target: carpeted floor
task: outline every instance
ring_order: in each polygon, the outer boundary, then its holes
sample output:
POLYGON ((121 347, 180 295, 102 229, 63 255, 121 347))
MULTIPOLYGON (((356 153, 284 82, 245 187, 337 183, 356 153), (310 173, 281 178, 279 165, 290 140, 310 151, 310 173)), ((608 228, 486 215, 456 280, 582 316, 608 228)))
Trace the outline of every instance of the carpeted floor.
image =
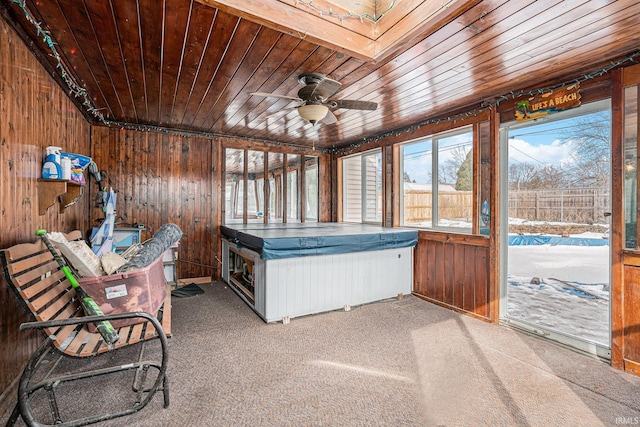
MULTIPOLYGON (((171 406, 164 410, 160 393, 145 409, 134 415, 99 424, 103 426, 490 426, 602 426, 640 423, 640 378, 614 370, 607 364, 501 326, 489 324, 444 309, 411 296, 353 308, 350 312, 338 311, 294 319, 288 324, 266 324, 224 284, 218 282, 199 286, 206 292, 190 297, 173 299, 173 336, 170 340, 170 374, 171 406)), ((71 399, 90 396, 100 405, 118 400, 99 379, 86 388, 73 390, 71 399)))

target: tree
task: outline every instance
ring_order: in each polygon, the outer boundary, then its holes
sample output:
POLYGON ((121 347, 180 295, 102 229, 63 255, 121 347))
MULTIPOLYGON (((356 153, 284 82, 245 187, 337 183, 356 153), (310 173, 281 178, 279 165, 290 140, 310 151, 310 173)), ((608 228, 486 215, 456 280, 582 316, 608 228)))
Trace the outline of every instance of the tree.
POLYGON ((466 155, 466 157, 460 166, 456 174, 457 176, 456 183, 455 187, 457 191, 473 191, 473 157, 472 155, 473 151, 469 150, 466 155))
POLYGON ((405 170, 403 173, 403 182, 415 182, 415 180, 412 181, 409 175, 405 170))
POLYGON ((611 156, 610 150, 611 128, 611 120, 608 110, 580 117, 571 128, 563 132, 563 143, 570 145, 572 149, 571 158, 572 162, 568 166, 568 171, 571 175, 573 187, 605 187, 609 185, 610 172, 609 163, 611 156))
POLYGON ((519 163, 510 165, 508 171, 509 189, 513 191, 522 190, 536 190, 547 189, 566 188, 570 186, 568 177, 565 171, 559 167, 552 165, 544 165, 536 166, 530 163, 519 163))
POLYGON ((529 184, 529 188, 534 190, 541 189, 556 189, 569 187, 567 173, 559 167, 554 165, 541 165, 536 170, 533 178, 529 184))
POLYGON ((439 165, 438 176, 438 182, 442 184, 448 184, 457 182, 458 178, 458 172, 463 163, 465 162, 468 156, 471 151, 465 146, 460 146, 452 149, 450 158, 439 165))
POLYGON ((526 163, 517 163, 509 165, 508 172, 509 189, 514 191, 517 190, 523 190, 528 189, 536 174, 536 168, 533 164, 525 162, 526 163))

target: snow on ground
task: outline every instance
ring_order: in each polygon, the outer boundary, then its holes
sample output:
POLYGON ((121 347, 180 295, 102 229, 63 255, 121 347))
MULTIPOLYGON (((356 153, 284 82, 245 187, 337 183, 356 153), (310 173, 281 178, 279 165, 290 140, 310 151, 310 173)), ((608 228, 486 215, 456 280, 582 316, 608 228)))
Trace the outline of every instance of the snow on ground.
MULTIPOLYGON (((531 220, 513 217, 509 217, 508 221, 510 225, 518 225, 541 226, 584 226, 586 223, 566 222, 547 221, 531 220)), ((608 229, 610 224, 604 223, 602 224, 591 224, 593 225, 608 229)))
POLYGON ((558 279, 587 284, 591 285, 596 284, 609 283, 610 273, 609 246, 593 246, 547 245, 527 245, 519 246, 509 246, 508 255, 508 270, 510 274, 533 277, 553 277, 558 279))
MULTIPOLYGON (((508 317, 519 319, 609 346, 609 281, 610 273, 609 246, 528 245, 526 246, 509 246, 508 259, 508 317)), ((589 238, 597 238, 602 236, 593 236, 591 232, 589 238)))

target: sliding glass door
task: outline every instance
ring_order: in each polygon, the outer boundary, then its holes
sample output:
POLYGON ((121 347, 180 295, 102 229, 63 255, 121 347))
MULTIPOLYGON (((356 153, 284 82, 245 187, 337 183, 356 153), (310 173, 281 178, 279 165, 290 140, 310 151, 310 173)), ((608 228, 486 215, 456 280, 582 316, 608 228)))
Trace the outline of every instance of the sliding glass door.
POLYGON ((503 256, 501 264, 501 317, 503 321, 535 333, 605 358, 610 358, 610 317, 609 298, 611 258, 609 245, 611 134, 610 102, 602 101, 527 122, 506 124, 501 129, 502 176, 501 191, 502 208, 501 251, 503 256))

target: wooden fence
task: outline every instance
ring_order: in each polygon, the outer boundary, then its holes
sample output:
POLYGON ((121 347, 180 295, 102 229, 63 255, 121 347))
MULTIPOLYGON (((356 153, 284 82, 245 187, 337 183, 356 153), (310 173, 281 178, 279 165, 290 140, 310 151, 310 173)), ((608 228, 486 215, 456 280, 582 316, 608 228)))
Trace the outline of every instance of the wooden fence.
POLYGON ((610 190, 605 188, 584 188, 582 189, 570 189, 513 191, 509 191, 509 216, 521 219, 555 222, 596 223, 606 222, 605 212, 609 212, 610 190))
MULTIPOLYGON (((605 188, 587 188, 583 189, 573 189, 509 191, 509 217, 529 220, 553 222, 597 223, 606 222, 605 213, 609 211, 610 190, 605 188)), ((471 222, 473 198, 472 192, 468 191, 439 192, 438 199, 439 218, 465 220, 471 222)), ((404 194, 404 217, 405 223, 415 223, 432 221, 432 192, 421 190, 406 190, 404 194)))
MULTIPOLYGON (((449 192, 438 192, 438 213, 440 219, 453 219, 471 222, 472 218, 473 194, 471 191, 449 191, 449 192)), ((404 219, 405 223, 418 223, 432 220, 432 192, 421 190, 407 190, 404 194, 404 219)))

